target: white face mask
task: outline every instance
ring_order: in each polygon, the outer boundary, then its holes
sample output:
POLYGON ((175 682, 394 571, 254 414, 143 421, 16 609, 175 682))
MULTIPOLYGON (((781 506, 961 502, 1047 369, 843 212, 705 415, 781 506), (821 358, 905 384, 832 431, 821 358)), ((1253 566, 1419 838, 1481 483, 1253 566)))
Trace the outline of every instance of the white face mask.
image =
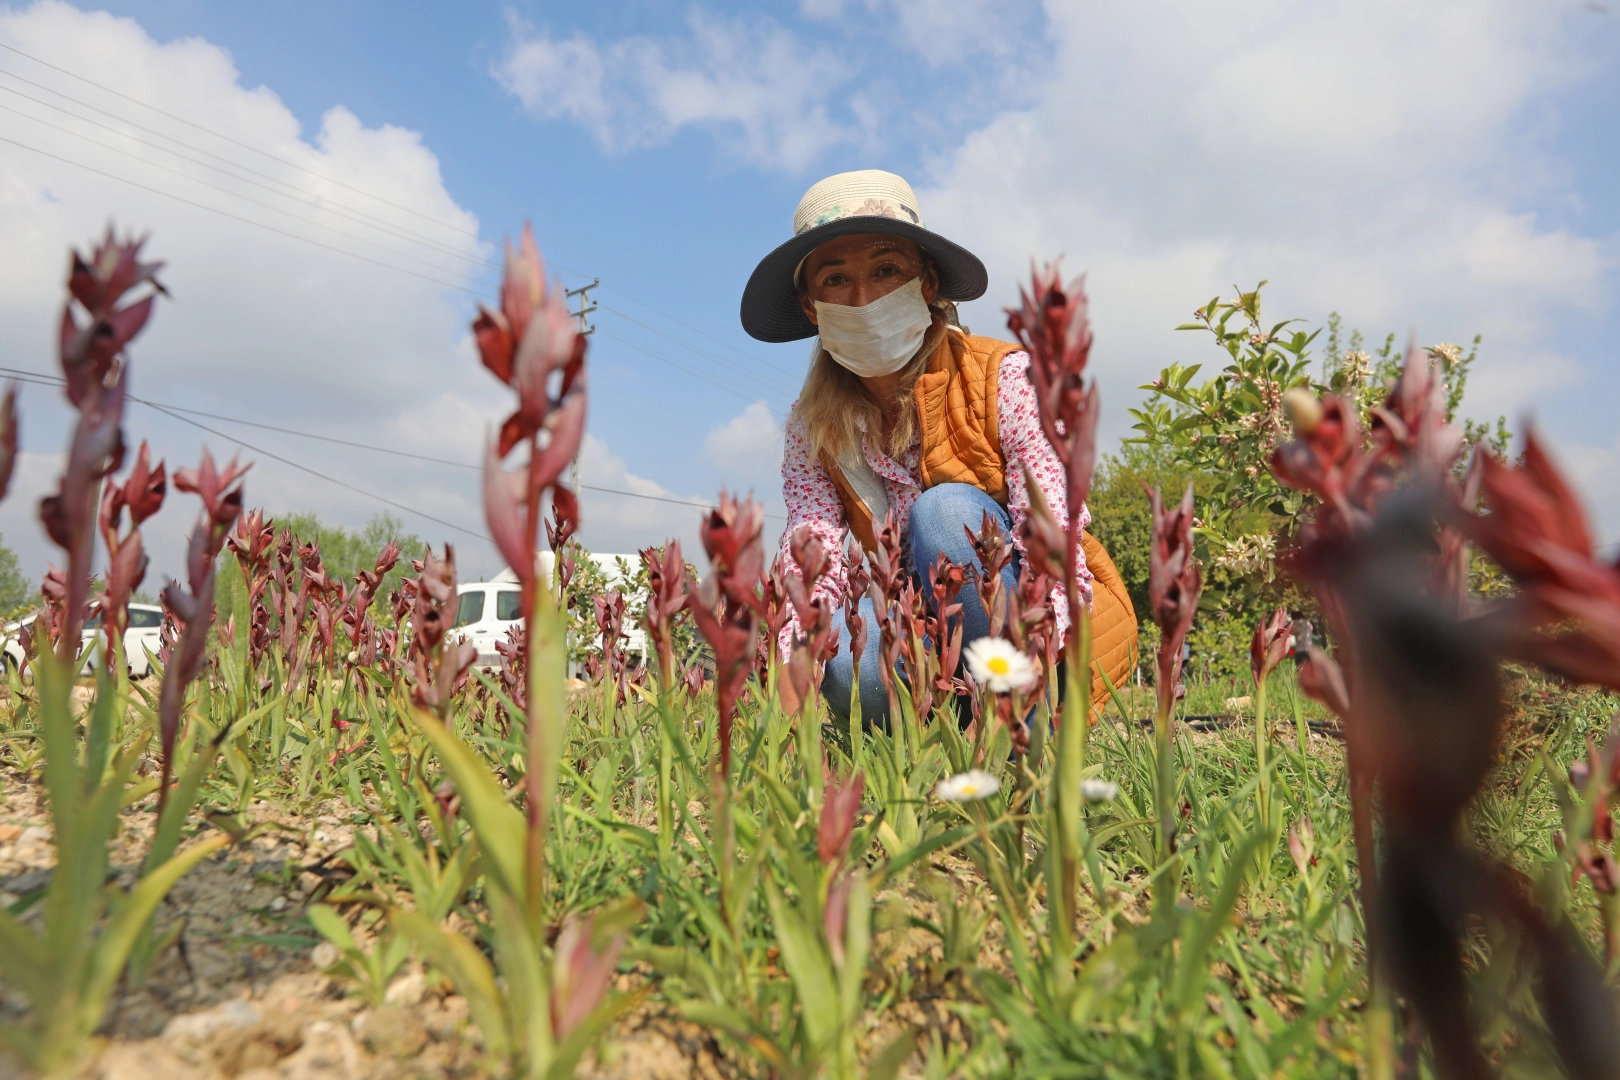
POLYGON ((839 364, 859 376, 876 377, 891 374, 901 369, 915 356, 932 321, 931 311, 922 296, 921 279, 917 278, 862 308, 814 302, 821 344, 839 364))

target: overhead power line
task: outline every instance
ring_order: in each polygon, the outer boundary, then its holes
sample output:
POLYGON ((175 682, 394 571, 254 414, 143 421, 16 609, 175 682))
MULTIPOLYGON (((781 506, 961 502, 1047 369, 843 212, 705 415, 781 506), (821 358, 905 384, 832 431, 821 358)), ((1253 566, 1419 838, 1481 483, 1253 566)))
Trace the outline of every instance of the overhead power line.
MULTIPOLYGON (((111 145, 70 129, 0 104, 0 109, 23 117, 43 126, 83 140, 93 145, 131 158, 148 167, 162 171, 278 214, 284 215, 302 223, 325 229, 334 234, 443 273, 454 274, 457 270, 421 258, 300 215, 283 207, 252 198, 226 187, 144 158, 135 152, 111 145)), ((463 255, 462 258, 479 265, 487 265, 480 259, 474 259, 463 255)), ((274 192, 288 198, 286 193, 274 192)))
POLYGON ((264 456, 322 480, 473 537, 489 541, 487 534, 475 531, 418 510, 398 501, 354 485, 252 444, 191 419, 167 408, 142 399, 130 398, 137 402, 175 419, 233 443, 253 453, 264 456))
POLYGON ((150 186, 38 148, 0 135, 0 142, 4 142, 43 156, 189 206, 359 260, 475 296, 483 296, 478 291, 463 285, 445 281, 282 229, 150 186))
POLYGON ((775 393, 793 393, 796 389, 787 384, 782 378, 773 374, 762 374, 758 368, 749 368, 689 342, 607 305, 600 305, 600 309, 682 347, 721 366, 734 374, 753 381, 775 393))
MULTIPOLYGON (((681 364, 634 341, 605 328, 599 328, 598 332, 603 336, 613 339, 707 384, 749 403, 759 400, 760 395, 744 393, 734 387, 707 377, 686 367, 681 364)), ((782 407, 779 398, 776 403, 778 408, 782 407)))
POLYGON ((466 235, 477 236, 477 232, 452 225, 363 189, 318 172, 206 126, 150 104, 123 92, 94 81, 68 69, 51 63, 13 46, 0 43, 1 48, 65 75, 183 124, 307 174, 417 217, 443 228, 466 235))
MULTIPOLYGON (((229 435, 216 432, 179 414, 189 414, 228 423, 243 425, 290 436, 345 446, 385 455, 476 471, 482 471, 482 465, 438 457, 259 422, 126 395, 129 400, 149 407, 235 443, 255 453, 262 453, 291 466, 383 501, 416 515, 476 536, 483 536, 452 524, 335 479, 242 442, 229 435)), ((716 504, 581 483, 578 487, 595 492, 704 509, 713 509, 716 504)), ((66 381, 61 377, 19 368, 0 366, 0 371, 27 383, 56 388, 66 381)), ((783 520, 779 515, 767 514, 772 518, 783 520)))
MULTIPOLYGON (((147 139, 1 84, 0 91, 51 110, 82 123, 96 127, 133 142, 279 196, 321 208, 326 212, 467 261, 487 269, 499 270, 495 263, 376 216, 305 190, 262 172, 163 136, 176 144, 227 164, 228 168, 182 153, 153 140, 147 139), (271 183, 254 180, 253 176, 261 177, 271 183)), ((48 122, 19 110, 0 107, 43 124, 48 122)), ((83 138, 88 137, 66 128, 57 129, 83 138)), ((113 150, 107 143, 97 143, 113 150)))
POLYGON ((796 379, 801 377, 801 373, 763 359, 703 330, 608 283, 604 288, 617 293, 642 307, 691 331, 711 340, 749 360, 759 363, 764 363, 796 379))

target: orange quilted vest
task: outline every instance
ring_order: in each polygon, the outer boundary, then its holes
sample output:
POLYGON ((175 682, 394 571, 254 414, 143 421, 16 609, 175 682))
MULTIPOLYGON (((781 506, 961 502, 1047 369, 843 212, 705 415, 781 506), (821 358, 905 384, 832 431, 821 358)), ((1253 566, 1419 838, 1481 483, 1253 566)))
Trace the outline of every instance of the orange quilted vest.
MULTIPOLYGON (((1000 451, 997 392, 1001 359, 1020 346, 989 338, 962 334, 952 330, 946 333, 914 387, 920 437, 921 487, 925 490, 941 483, 968 483, 984 491, 1004 507, 1007 501, 1006 464, 1000 451)), ((1137 620, 1129 595, 1111 558, 1101 543, 1087 532, 1081 536, 1083 552, 1094 578, 1091 620, 1094 661, 1116 688, 1122 687, 1136 665, 1137 620)), ((835 485, 850 529, 868 551, 876 548, 872 512, 835 461, 823 454, 821 464, 835 485)), ((1105 682, 1093 673, 1091 694, 1094 706, 1099 712, 1109 701, 1105 682)))

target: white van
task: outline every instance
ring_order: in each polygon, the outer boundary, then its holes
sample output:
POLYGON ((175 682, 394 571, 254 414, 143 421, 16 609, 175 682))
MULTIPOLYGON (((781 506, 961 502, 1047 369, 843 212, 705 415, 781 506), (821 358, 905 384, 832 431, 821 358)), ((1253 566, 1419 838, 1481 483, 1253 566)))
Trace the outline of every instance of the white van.
MULTIPOLYGON (((133 602, 128 605, 128 625, 124 634, 124 651, 131 678, 142 678, 152 671, 151 657, 158 651, 164 615, 161 606, 133 602)), ((4 643, 0 648, 8 665, 20 668, 25 658, 19 638, 21 627, 32 622, 37 612, 24 619, 6 625, 4 643)), ((99 634, 100 616, 99 610, 86 620, 81 636, 81 652, 99 634)), ((86 664, 87 671, 100 664, 100 649, 93 652, 86 664)))
MULTIPOLYGON (((500 658, 495 648, 497 643, 506 640, 508 632, 523 621, 520 589, 516 575, 507 568, 490 581, 458 584, 458 605, 455 631, 477 648, 479 657, 475 662, 478 667, 499 667, 500 658)), ((626 590, 628 583, 620 568, 620 559, 631 569, 639 564, 640 556, 592 553, 589 557, 604 575, 610 588, 626 590)), ((626 648, 631 653, 645 658, 647 647, 645 632, 627 619, 625 629, 627 637, 626 648)), ((540 554, 541 574, 549 576, 554 573, 554 555, 548 551, 540 554)), ((627 595, 626 600, 633 606, 640 597, 627 595)))

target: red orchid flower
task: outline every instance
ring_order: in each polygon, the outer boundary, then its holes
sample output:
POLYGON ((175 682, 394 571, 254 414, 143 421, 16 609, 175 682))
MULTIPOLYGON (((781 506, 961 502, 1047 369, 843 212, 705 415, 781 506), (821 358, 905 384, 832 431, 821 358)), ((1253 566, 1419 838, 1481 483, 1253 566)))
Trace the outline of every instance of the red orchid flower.
POLYGON ((1256 685, 1260 685, 1281 663, 1287 654, 1289 634, 1292 626, 1292 621, 1285 607, 1279 606, 1270 616, 1257 625, 1250 644, 1251 675, 1256 685))
POLYGON ((1150 607, 1161 632, 1158 654, 1158 689, 1161 711, 1168 712, 1179 682, 1182 648, 1196 612, 1201 588, 1201 572, 1192 552, 1193 486, 1189 483, 1180 504, 1170 511, 1164 508, 1158 488, 1150 490, 1153 537, 1150 555, 1149 582, 1150 607))

